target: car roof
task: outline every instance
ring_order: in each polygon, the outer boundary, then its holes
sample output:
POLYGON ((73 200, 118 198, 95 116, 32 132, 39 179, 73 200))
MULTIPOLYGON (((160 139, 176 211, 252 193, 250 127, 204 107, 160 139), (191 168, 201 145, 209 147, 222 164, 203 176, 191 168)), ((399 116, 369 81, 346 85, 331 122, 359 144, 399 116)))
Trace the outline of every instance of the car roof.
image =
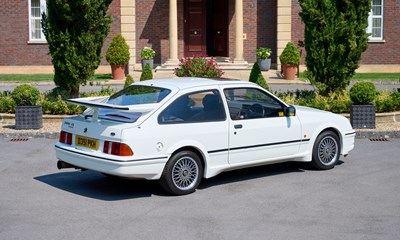
POLYGON ((236 80, 226 79, 214 79, 206 78, 186 77, 177 77, 173 78, 164 78, 160 79, 148 80, 136 83, 140 85, 155 86, 165 88, 177 88, 181 90, 195 87, 199 87, 227 85, 238 84, 243 85, 252 86, 253 84, 247 81, 236 80))

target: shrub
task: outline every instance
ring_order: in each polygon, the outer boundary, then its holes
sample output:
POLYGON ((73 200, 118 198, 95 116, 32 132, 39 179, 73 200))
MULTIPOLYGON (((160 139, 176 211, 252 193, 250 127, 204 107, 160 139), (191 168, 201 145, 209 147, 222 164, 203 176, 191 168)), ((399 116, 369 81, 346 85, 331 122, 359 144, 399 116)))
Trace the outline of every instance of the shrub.
POLYGON ((51 101, 53 100, 57 100, 60 95, 61 99, 65 99, 69 98, 69 92, 66 90, 65 90, 60 87, 56 87, 44 93, 44 99, 51 101))
POLYGON ((89 97, 106 96, 110 96, 117 92, 119 90, 115 89, 114 89, 109 86, 105 87, 102 87, 100 91, 90 91, 81 93, 81 96, 79 97, 89 97))
POLYGON ((15 103, 11 96, 11 92, 7 91, 3 91, 5 92, 0 93, 0 112, 3 113, 13 113, 15 108, 15 103))
POLYGON ((269 48, 265 48, 261 47, 256 50, 257 59, 268 59, 270 56, 272 52, 273 51, 269 48))
POLYGON ((151 67, 149 63, 148 62, 145 66, 144 70, 142 72, 140 79, 140 81, 149 80, 153 79, 153 76, 151 67))
POLYGON ((141 58, 145 60, 155 59, 154 58, 156 52, 151 48, 149 47, 144 47, 141 51, 141 58))
POLYGON ((376 111, 379 112, 389 112, 396 111, 400 110, 400 93, 396 90, 395 90, 391 92, 387 91, 383 91, 379 92, 379 93, 375 99, 374 103, 376 106, 376 111))
POLYGON ((296 65, 300 63, 300 53, 296 46, 291 42, 288 42, 284 49, 282 53, 279 57, 281 64, 296 64, 296 65))
POLYGON ((220 78, 223 74, 224 72, 220 69, 218 65, 213 58, 209 59, 200 56, 196 56, 192 58, 188 57, 189 58, 182 58, 180 61, 179 67, 175 69, 175 75, 179 77, 197 77, 216 78, 220 78))
POLYGON ((340 91, 329 94, 328 97, 329 109, 326 109, 330 111, 331 111, 335 113, 344 113, 349 112, 351 101, 350 96, 348 91, 340 91))
POLYGON ((121 34, 117 34, 113 37, 112 41, 109 46, 106 53, 106 58, 107 62, 113 65, 125 65, 129 63, 130 58, 129 47, 125 40, 125 39, 121 34))
POLYGON ((68 103, 64 101, 63 100, 59 94, 55 99, 49 100, 51 99, 44 99, 41 104, 43 113, 48 114, 69 114, 69 115, 82 113, 86 108, 86 107, 70 103, 68 103))
POLYGON ((398 90, 393 90, 391 94, 391 97, 394 105, 394 109, 392 110, 398 111, 396 110, 400 110, 400 92, 396 91, 398 90))
POLYGON ((374 84, 370 82, 358 82, 351 87, 350 92, 350 97, 353 103, 353 104, 360 105, 365 105, 372 104, 377 94, 377 92, 374 84))
POLYGON ((11 95, 17 106, 34 106, 38 104, 41 97, 41 94, 38 88, 25 84, 15 87, 11 95))
POLYGON ((129 74, 128 74, 125 81, 124 86, 125 89, 127 87, 134 83, 133 77, 129 74))

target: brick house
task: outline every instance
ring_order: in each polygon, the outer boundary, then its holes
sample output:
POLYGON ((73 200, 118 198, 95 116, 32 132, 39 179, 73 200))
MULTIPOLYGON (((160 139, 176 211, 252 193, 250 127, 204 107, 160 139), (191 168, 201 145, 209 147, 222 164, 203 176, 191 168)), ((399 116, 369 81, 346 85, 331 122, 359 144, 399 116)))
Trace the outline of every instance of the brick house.
MULTIPOLYGON (((130 63, 130 70, 140 69, 140 51, 144 46, 152 47, 156 52, 155 63, 161 67, 176 66, 180 57, 202 54, 217 57, 225 67, 245 68, 256 60, 255 51, 257 47, 268 47, 273 50, 272 62, 276 67, 279 63, 278 56, 288 41, 296 43, 303 38, 303 26, 298 15, 300 8, 297 0, 114 0, 109 8, 113 18, 110 34, 103 48, 104 53, 114 33, 121 32, 125 37, 130 47, 131 58, 130 63)), ((0 14, 0 70, 17 66, 36 66, 40 68, 51 68, 51 61, 46 42, 40 28, 40 12, 45 10, 46 0, 0 0, 1 5, 0 14)), ((373 11, 370 17, 370 25, 366 31, 374 33, 371 37, 368 50, 363 54, 361 71, 392 72, 400 72, 400 44, 398 40, 400 35, 400 0, 372 0, 373 11)), ((101 68, 109 70, 108 63, 103 59, 101 68)))

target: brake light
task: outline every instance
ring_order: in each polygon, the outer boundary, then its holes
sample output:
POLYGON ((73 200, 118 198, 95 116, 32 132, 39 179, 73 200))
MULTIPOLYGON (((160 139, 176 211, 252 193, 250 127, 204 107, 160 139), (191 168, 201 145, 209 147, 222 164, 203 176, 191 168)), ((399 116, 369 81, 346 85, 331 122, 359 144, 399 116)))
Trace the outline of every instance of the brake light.
POLYGON ((70 145, 72 145, 72 133, 64 132, 66 131, 61 131, 60 133, 59 142, 64 143, 70 145))
POLYGON ((124 143, 114 142, 105 141, 104 144, 103 149, 103 153, 110 154, 118 156, 133 156, 133 153, 130 147, 124 143))

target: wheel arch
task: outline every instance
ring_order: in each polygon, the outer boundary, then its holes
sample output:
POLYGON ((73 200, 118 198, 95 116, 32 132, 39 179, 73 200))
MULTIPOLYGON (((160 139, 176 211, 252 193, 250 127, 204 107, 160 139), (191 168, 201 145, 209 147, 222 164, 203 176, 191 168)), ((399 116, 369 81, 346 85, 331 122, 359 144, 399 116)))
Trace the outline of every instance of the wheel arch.
POLYGON ((171 157, 179 152, 184 151, 190 151, 194 153, 199 157, 202 164, 203 172, 203 176, 206 169, 206 164, 205 157, 202 151, 199 149, 193 146, 185 146, 181 147, 172 152, 171 157))
POLYGON ((319 132, 317 136, 316 134, 317 137, 324 132, 329 131, 330 131, 336 134, 336 135, 339 139, 340 148, 340 152, 342 152, 343 143, 343 139, 342 135, 339 130, 333 127, 330 127, 326 128, 319 132))

